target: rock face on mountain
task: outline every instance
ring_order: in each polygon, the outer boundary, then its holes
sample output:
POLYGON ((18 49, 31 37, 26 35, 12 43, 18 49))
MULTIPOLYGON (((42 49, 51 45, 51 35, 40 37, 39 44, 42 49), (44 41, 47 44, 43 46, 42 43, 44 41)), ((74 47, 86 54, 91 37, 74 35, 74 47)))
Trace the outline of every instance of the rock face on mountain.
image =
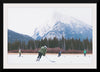
POLYGON ((63 14, 56 14, 58 13, 54 14, 48 23, 48 24, 43 27, 36 28, 34 32, 33 37, 34 39, 38 40, 46 38, 49 39, 47 38, 52 38, 57 37, 59 39, 63 38, 61 37, 64 36, 64 38, 69 39, 67 38, 71 39, 69 38, 79 39, 79 37, 81 41, 82 40, 88 38, 89 40, 92 39, 92 26, 89 25, 79 20, 69 16, 61 15, 63 14))

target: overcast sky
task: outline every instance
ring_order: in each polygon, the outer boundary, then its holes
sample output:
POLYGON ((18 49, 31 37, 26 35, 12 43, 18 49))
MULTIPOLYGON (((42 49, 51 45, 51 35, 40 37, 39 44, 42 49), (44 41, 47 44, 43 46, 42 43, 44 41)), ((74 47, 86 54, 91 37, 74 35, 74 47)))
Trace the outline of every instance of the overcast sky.
POLYGON ((64 15, 68 15, 78 19, 92 26, 91 19, 91 8, 8 8, 8 29, 10 29, 16 32, 24 34, 31 36, 32 36, 35 28, 41 26, 45 24, 47 24, 48 21, 51 16, 54 12, 58 12, 64 14, 64 15))

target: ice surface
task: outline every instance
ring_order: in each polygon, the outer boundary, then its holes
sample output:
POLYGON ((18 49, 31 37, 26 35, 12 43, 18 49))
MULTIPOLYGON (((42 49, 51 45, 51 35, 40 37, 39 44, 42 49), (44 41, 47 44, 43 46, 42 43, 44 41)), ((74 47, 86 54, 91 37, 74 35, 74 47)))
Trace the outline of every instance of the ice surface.
POLYGON ((37 55, 35 54, 36 55, 29 54, 31 55, 23 55, 20 57, 16 54, 17 55, 13 55, 9 54, 8 57, 8 64, 91 64, 92 60, 92 55, 88 55, 84 56, 83 54, 76 54, 78 55, 74 54, 76 55, 66 54, 62 54, 59 58, 57 54, 52 55, 48 54, 46 56, 42 56, 41 60, 40 61, 36 61, 37 55), (51 62, 54 61, 56 62, 51 62))

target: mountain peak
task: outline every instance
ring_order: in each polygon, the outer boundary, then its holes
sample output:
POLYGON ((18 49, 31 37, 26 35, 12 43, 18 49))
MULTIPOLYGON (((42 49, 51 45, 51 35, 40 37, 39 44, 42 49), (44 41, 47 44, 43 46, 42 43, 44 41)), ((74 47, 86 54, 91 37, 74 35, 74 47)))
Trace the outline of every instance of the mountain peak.
POLYGON ((72 19, 72 17, 67 15, 62 14, 57 12, 56 11, 53 15, 54 24, 55 23, 59 21, 65 23, 70 24, 70 23, 72 19))
POLYGON ((55 12, 49 20, 47 24, 44 25, 46 26, 40 27, 39 26, 39 30, 38 28, 36 29, 37 31, 34 32, 33 38, 37 39, 39 36, 40 40, 42 38, 46 38, 44 37, 48 38, 52 38, 54 37, 61 38, 62 37, 62 33, 65 37, 66 38, 72 38, 72 37, 76 39, 78 38, 79 40, 79 38, 83 39, 88 37, 91 38, 92 38, 92 27, 85 23, 77 19, 70 16, 68 16, 55 12))

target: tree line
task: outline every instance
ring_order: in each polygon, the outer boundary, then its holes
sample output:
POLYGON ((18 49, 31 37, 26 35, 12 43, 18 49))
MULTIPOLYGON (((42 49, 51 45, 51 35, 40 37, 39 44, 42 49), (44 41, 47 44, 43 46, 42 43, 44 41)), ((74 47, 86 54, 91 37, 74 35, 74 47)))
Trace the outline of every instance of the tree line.
POLYGON ((72 38, 70 39, 65 39, 62 35, 62 39, 59 39, 55 37, 53 39, 49 38, 50 39, 45 38, 40 40, 29 40, 27 44, 26 45, 25 41, 15 40, 15 42, 11 43, 12 42, 8 42, 8 51, 13 50, 18 50, 20 48, 25 50, 26 49, 35 50, 33 49, 39 48, 44 45, 45 45, 49 48, 52 48, 59 47, 64 50, 70 50, 68 49, 73 50, 73 49, 76 50, 84 50, 85 49, 93 51, 92 50, 92 39, 88 40, 88 38, 87 38, 82 41, 79 39, 81 38, 77 39, 72 38))

